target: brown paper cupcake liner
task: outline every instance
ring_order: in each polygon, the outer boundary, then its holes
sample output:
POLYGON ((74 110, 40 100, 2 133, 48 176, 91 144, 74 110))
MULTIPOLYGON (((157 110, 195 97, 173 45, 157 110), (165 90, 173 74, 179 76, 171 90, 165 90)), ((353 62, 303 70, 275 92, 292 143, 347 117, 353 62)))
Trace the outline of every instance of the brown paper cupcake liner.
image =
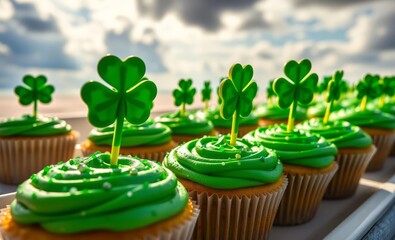
POLYGON ((250 196, 239 196, 235 195, 231 196, 214 194, 203 192, 199 193, 195 190, 189 191, 189 194, 199 205, 201 209, 200 213, 194 234, 193 239, 268 239, 269 234, 272 227, 274 218, 276 214, 278 206, 285 191, 288 182, 285 176, 282 183, 276 190, 260 194, 253 194, 250 196))
POLYGON ((339 199, 346 198, 352 196, 355 192, 359 184, 359 182, 367 167, 373 155, 376 151, 376 147, 372 144, 369 148, 361 149, 358 153, 358 148, 353 151, 340 149, 335 161, 339 164, 339 168, 332 180, 329 184, 324 196, 324 199, 339 199))
POLYGON ((377 150, 369 164, 366 171, 376 171, 381 170, 383 166, 391 151, 395 142, 395 132, 394 130, 390 130, 386 131, 385 130, 373 129, 363 128, 363 130, 371 136, 373 140, 373 144, 376 146, 377 150))
POLYGON ((329 171, 320 173, 303 174, 283 171, 285 172, 288 178, 289 183, 280 204, 274 223, 276 225, 295 225, 304 223, 312 219, 315 215, 329 183, 338 169, 338 165, 334 161, 334 166, 329 171))
MULTIPOLYGON (((189 218, 182 221, 172 228, 161 231, 157 234, 153 235, 148 235, 138 239, 147 240, 187 240, 191 239, 200 211, 199 206, 192 200, 193 208, 192 212, 189 218)), ((29 239, 23 231, 21 233, 23 237, 16 236, 6 231, 1 227, 1 223, 6 215, 9 214, 9 206, 6 207, 8 208, 0 209, 0 238, 2 234, 4 240, 18 240, 29 239)), ((81 238, 72 235, 68 236, 62 235, 63 239, 67 238, 71 240, 74 239, 81 239, 81 238)), ((116 236, 117 232, 114 232, 114 239, 116 236)), ((127 239, 132 238, 133 239, 131 234, 127 239)), ((82 239, 86 239, 87 238, 82 236, 82 239)), ((124 240, 125 238, 120 237, 124 240)))
POLYGON ((18 184, 26 180, 34 173, 38 172, 46 166, 58 163, 60 161, 67 161, 74 156, 75 145, 79 136, 78 132, 72 131, 72 132, 65 134, 49 136, 29 137, 9 137, 0 139, 0 182, 11 184, 18 184))
MULTIPOLYGON (((236 137, 241 138, 245 135, 251 131, 252 131, 258 128, 260 126, 258 125, 251 125, 249 126, 241 126, 239 127, 238 136, 236 137)), ((224 135, 230 134, 231 130, 231 128, 219 127, 215 127, 216 130, 219 134, 224 135)))

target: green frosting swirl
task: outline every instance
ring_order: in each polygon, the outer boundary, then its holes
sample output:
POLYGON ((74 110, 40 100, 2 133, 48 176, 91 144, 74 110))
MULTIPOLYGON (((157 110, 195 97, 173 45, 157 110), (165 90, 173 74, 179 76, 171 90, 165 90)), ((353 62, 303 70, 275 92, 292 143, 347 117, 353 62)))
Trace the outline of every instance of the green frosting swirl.
POLYGON ((395 103, 387 103, 381 108, 380 109, 382 112, 390 114, 394 116, 395 114, 395 103))
POLYGON ((35 118, 29 115, 24 115, 20 118, 12 118, 6 119, 0 123, 0 136, 6 137, 9 136, 36 136, 51 135, 62 134, 67 133, 71 131, 71 126, 64 121, 59 119, 55 117, 45 117, 40 115, 35 118))
POLYGON ((244 139, 237 139, 236 146, 229 145, 229 136, 209 136, 200 139, 196 139, 183 144, 172 150, 165 158, 163 163, 179 177, 187 179, 205 186, 220 189, 232 189, 257 186, 275 182, 282 176, 283 167, 274 153, 265 149, 262 145, 256 142, 251 142, 244 139))
POLYGON ((330 142, 334 144, 339 148, 364 148, 372 145, 372 140, 370 136, 364 132, 358 127, 350 124, 349 122, 343 121, 328 121, 328 123, 323 123, 323 120, 315 118, 303 122, 297 125, 296 128, 315 133, 320 135, 330 142))
POLYGON ((167 113, 155 118, 155 121, 167 125, 172 131, 172 135, 194 135, 207 134, 211 132, 214 128, 212 122, 200 117, 195 114, 191 112, 187 112, 185 116, 181 116, 179 111, 174 113, 167 113))
MULTIPOLYGON (((253 110, 253 114, 259 117, 259 118, 263 118, 271 120, 287 120, 289 116, 289 113, 290 109, 283 109, 274 104, 270 105, 266 103, 262 103, 262 104, 257 105, 255 109, 253 110)), ((295 118, 297 120, 303 120, 307 118, 306 110, 304 108, 300 107, 296 109, 295 118)))
MULTIPOLYGON (((156 123, 152 120, 148 120, 148 121, 142 124, 138 125, 134 125, 129 123, 130 122, 125 121, 122 130, 122 139, 121 146, 126 147, 138 146, 145 145, 157 145, 166 143, 171 141, 171 131, 169 127, 160 123, 156 123)), ((103 128, 96 128, 91 131, 88 138, 97 145, 105 145, 109 146, 112 144, 112 140, 114 132, 114 125, 103 128)))
MULTIPOLYGON (((309 107, 307 111, 307 115, 310 117, 324 117, 326 110, 328 104, 326 102, 322 101, 321 102, 317 102, 317 103, 309 107)), ((333 104, 331 108, 331 111, 336 111, 341 109, 343 107, 339 104, 333 104)))
POLYGON ((386 129, 395 129, 395 117, 390 114, 386 113, 376 110, 367 109, 364 111, 360 111, 359 108, 350 108, 346 109, 343 109, 339 111, 335 112, 331 114, 331 119, 336 120, 342 120, 347 121, 354 125, 361 127, 375 128, 386 129))
POLYGON ((278 124, 268 127, 262 127, 247 134, 244 138, 261 142, 266 147, 274 150, 280 160, 284 163, 315 168, 324 168, 330 165, 334 160, 337 153, 337 149, 335 145, 327 141, 322 137, 299 129, 295 129, 291 132, 286 131, 287 128, 285 124, 276 125, 278 124))
MULTIPOLYGON (((231 128, 232 124, 232 119, 224 120, 220 115, 219 110, 220 109, 216 108, 214 109, 210 109, 210 110, 207 114, 203 112, 199 113, 205 116, 205 117, 213 123, 214 127, 220 127, 231 128)), ((246 126, 257 125, 258 123, 258 117, 253 114, 248 115, 250 116, 244 118, 240 116, 239 126, 246 126)))
POLYGON ((188 199, 188 194, 172 172, 162 167, 157 163, 136 158, 120 156, 118 166, 110 166, 110 154, 96 153, 88 157, 72 159, 68 162, 46 167, 19 186, 16 194, 16 198, 11 205, 11 212, 14 219, 21 224, 38 224, 50 232, 67 234, 100 229, 116 231, 130 230, 146 226, 173 216, 182 211, 186 206, 188 199))

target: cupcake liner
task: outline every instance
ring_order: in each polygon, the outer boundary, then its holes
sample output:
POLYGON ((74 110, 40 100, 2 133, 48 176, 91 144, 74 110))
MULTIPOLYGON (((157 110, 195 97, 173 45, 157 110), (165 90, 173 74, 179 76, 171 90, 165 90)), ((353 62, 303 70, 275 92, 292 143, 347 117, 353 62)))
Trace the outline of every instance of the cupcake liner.
POLYGON ((71 133, 59 135, 32 137, 9 137, 0 139, 0 182, 11 184, 18 184, 26 180, 34 173, 38 172, 46 166, 58 163, 60 161, 67 161, 74 156, 75 145, 79 136, 78 132, 72 131, 71 133))
POLYGON ((289 183, 280 204, 274 223, 276 225, 295 225, 304 223, 312 219, 315 215, 329 183, 338 169, 338 165, 335 161, 333 167, 328 172, 322 173, 301 174, 288 172, 284 171, 288 178, 289 183))
POLYGON ((382 169, 382 168, 392 149, 395 141, 395 131, 391 130, 387 131, 388 132, 382 131, 378 131, 374 129, 363 128, 363 130, 369 134, 372 138, 373 140, 373 144, 376 146, 377 150, 369 164, 366 171, 376 171, 382 169))
POLYGON ((369 151, 355 152, 350 152, 346 150, 339 149, 339 152, 335 160, 339 166, 339 168, 332 180, 329 184, 325 193, 324 199, 337 199, 346 198, 352 196, 355 192, 359 184, 359 182, 367 167, 373 155, 377 151, 376 147, 373 145, 370 147, 368 147, 369 151))
POLYGON ((213 194, 209 194, 205 192, 200 193, 194 190, 189 191, 189 195, 198 203, 201 209, 195 230, 193 239, 267 239, 269 235, 278 206, 285 191, 287 184, 287 179, 285 178, 280 187, 273 191, 265 193, 248 196, 232 196, 213 194))
MULTIPOLYGON (((200 211, 199 206, 192 200, 193 209, 189 219, 187 219, 178 224, 174 227, 170 229, 161 231, 157 234, 153 235, 148 235, 141 239, 148 240, 186 240, 191 239, 200 211)), ((0 237, 2 236, 4 240, 13 240, 26 239, 27 232, 22 231, 24 230, 18 232, 23 236, 15 236, 18 234, 13 234, 6 231, 1 227, 1 224, 7 214, 9 214, 9 206, 6 207, 8 208, 0 209, 0 237)), ((76 239, 74 240, 82 239, 86 239, 87 234, 80 238, 77 233, 77 235, 62 235, 62 237, 66 237, 68 239, 76 239)), ((118 232, 114 232, 114 238, 116 238, 118 232)))
POLYGON ((395 140, 394 143, 392 147, 392 149, 390 155, 391 156, 395 156, 395 140))

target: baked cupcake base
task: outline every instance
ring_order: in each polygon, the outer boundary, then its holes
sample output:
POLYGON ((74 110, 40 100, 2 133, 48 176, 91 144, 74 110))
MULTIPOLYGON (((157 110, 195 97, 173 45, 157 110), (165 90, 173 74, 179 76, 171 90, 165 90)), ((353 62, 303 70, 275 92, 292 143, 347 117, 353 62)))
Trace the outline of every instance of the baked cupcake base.
POLYGON ((178 144, 179 144, 193 140, 199 138, 201 138, 205 136, 214 136, 218 135, 218 132, 216 130, 212 130, 211 132, 206 134, 190 135, 172 135, 172 139, 178 144))
POLYGON ((71 131, 71 132, 63 134, 47 136, 22 136, 0 137, 0 182, 11 184, 17 184, 21 183, 30 177, 34 173, 39 171, 46 166, 55 164, 61 161, 65 162, 66 161, 73 157, 75 148, 79 135, 78 131, 71 131))
POLYGON ((48 232, 37 226, 27 226, 19 224, 12 219, 9 209, 3 209, 0 218, 0 230, 5 240, 12 239, 34 240, 38 239, 43 240, 51 240, 55 239, 64 240, 79 240, 94 239, 98 240, 117 239, 145 239, 182 240, 191 238, 200 211, 198 206, 190 200, 189 200, 185 209, 178 214, 170 218, 150 225, 143 228, 133 230, 117 232, 111 231, 93 231, 75 234, 63 235, 55 234, 48 232))
MULTIPOLYGON (((169 141, 168 143, 158 145, 146 146, 122 147, 120 150, 120 154, 124 155, 128 155, 137 156, 141 158, 156 161, 162 161, 166 154, 178 145, 173 141, 169 141)), ((111 146, 107 146, 97 145, 88 139, 81 143, 81 151, 84 156, 88 156, 98 151, 103 152, 111 152, 111 146)))
MULTIPOLYGON (((251 125, 239 126, 238 136, 237 137, 241 138, 249 132, 255 130, 259 125, 255 124, 257 125, 251 125)), ((215 127, 215 130, 218 131, 219 134, 225 135, 230 133, 231 132, 231 128, 221 127, 215 127)))
POLYGON ((333 162, 330 166, 322 169, 311 168, 294 165, 284 164, 284 171, 289 181, 288 186, 281 201, 274 223, 276 225, 295 225, 307 222, 314 217, 329 183, 332 179, 338 168, 337 162, 333 162))
POLYGON ((324 196, 325 199, 339 199, 346 198, 352 196, 355 192, 359 184, 359 182, 367 167, 373 155, 376 151, 376 147, 373 145, 365 148, 360 149, 356 148, 339 148, 338 153, 335 160, 338 164, 339 168, 332 180, 329 184, 324 196))
POLYGON ((377 150, 369 164, 366 171, 376 171, 382 169, 382 168, 392 149, 394 145, 395 139, 395 130, 368 128, 362 128, 363 130, 371 136, 373 140, 373 144, 376 146, 377 150))
POLYGON ((278 206, 288 183, 287 178, 284 176, 275 183, 261 186, 237 189, 225 190, 210 188, 185 179, 178 179, 189 192, 190 197, 200 206, 200 213, 193 238, 196 239, 267 239, 271 230, 278 206))

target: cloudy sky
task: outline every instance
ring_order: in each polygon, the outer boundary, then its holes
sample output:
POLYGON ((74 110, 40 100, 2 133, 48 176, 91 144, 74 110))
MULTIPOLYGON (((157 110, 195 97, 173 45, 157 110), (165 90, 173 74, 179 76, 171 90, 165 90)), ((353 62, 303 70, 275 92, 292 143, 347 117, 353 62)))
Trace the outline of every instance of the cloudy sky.
POLYGON ((28 0, 18 1, 0 0, 0 94, 12 93, 12 89, 20 82, 24 74, 46 74, 51 83, 57 86, 58 92, 78 94, 80 87, 87 79, 100 80, 96 72, 97 61, 108 52, 124 58, 132 54, 141 57, 147 65, 147 76, 156 82, 161 91, 168 91, 174 88, 179 78, 192 78, 197 88, 201 90, 204 80, 210 80, 217 86, 220 77, 227 75, 228 69, 233 63, 250 64, 254 67, 254 77, 263 91, 268 80, 280 76, 284 62, 291 59, 311 58, 314 69, 320 76, 333 73, 337 69, 345 69, 345 78, 353 82, 367 72, 383 74, 395 74, 395 10, 393 0, 262 0, 258 1, 248 0, 159 0, 128 0, 120 1, 104 0, 100 1, 28 0))

